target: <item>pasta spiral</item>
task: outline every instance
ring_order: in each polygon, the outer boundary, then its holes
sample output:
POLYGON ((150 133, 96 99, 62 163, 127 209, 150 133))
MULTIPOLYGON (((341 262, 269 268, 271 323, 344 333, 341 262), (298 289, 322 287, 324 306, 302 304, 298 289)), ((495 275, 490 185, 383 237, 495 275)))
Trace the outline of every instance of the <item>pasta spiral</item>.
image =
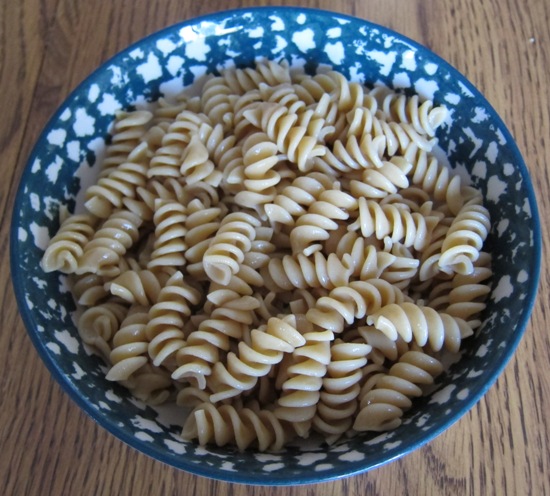
POLYGON ((123 198, 133 199, 135 197, 137 188, 145 186, 148 167, 148 163, 151 153, 147 143, 143 141, 130 153, 126 161, 117 166, 110 174, 99 179, 97 184, 91 186, 87 189, 85 206, 87 210, 98 217, 105 218, 109 217, 114 209, 118 209, 123 207, 123 198))
POLYGON ((78 332, 83 342, 97 349, 107 361, 111 350, 109 343, 112 337, 119 328, 128 311, 127 307, 118 303, 107 301, 96 306, 86 309, 79 318, 78 325, 78 332))
POLYGON ((155 211, 153 219, 155 226, 155 240, 152 252, 147 266, 150 270, 156 267, 182 267, 186 262, 184 254, 187 247, 185 243, 185 237, 187 233, 187 229, 185 225, 187 218, 187 209, 177 201, 165 200, 155 200, 155 211))
POLYGON ((442 364, 436 359, 424 353, 415 351, 408 351, 390 369, 388 373, 378 375, 374 387, 360 397, 360 410, 353 424, 353 429, 357 431, 384 431, 394 429, 400 425, 403 414, 411 405, 411 398, 422 396, 422 391, 419 385, 427 385, 432 384, 434 380, 443 370, 442 364))
POLYGON ((149 341, 148 352, 155 367, 163 364, 185 345, 184 319, 191 315, 191 305, 197 305, 200 301, 200 293, 186 282, 182 273, 178 271, 171 276, 159 293, 156 303, 150 307, 145 332, 149 341))
POLYGON ((106 177, 121 164, 127 161, 128 156, 139 144, 143 136, 147 130, 153 118, 153 113, 143 110, 137 110, 132 112, 118 112, 116 116, 116 121, 114 125, 110 143, 107 146, 99 175, 99 178, 106 177))
POLYGON ((332 439, 337 439, 349 429, 353 423, 354 415, 358 407, 357 399, 360 393, 360 382, 363 376, 362 368, 367 364, 367 355, 372 350, 371 346, 363 343, 351 343, 336 339, 331 347, 331 360, 327 368, 327 374, 324 378, 317 411, 312 423, 314 429, 326 436, 327 441, 330 445, 332 439))
POLYGON ((293 362, 286 368, 288 377, 281 386, 282 392, 277 401, 277 406, 274 413, 277 418, 291 422, 294 429, 299 436, 306 437, 309 433, 313 419, 315 415, 322 385, 322 379, 326 373, 327 367, 330 362, 330 345, 334 334, 330 331, 311 331, 303 334, 305 341, 303 345, 295 349, 291 356, 293 362))
POLYGON ((148 320, 148 314, 147 307, 138 307, 132 309, 121 323, 119 328, 113 336, 113 347, 110 353, 110 361, 112 365, 107 374, 106 379, 112 381, 127 381, 134 373, 145 365, 148 361, 147 354, 149 342, 145 331, 148 320))
POLYGON ((182 438, 188 440, 197 439, 200 445, 212 443, 218 446, 224 446, 229 443, 235 444, 239 450, 244 450, 253 445, 257 445, 258 451, 279 451, 288 440, 288 426, 276 418, 271 411, 248 407, 237 409, 231 405, 222 405, 218 407, 208 403, 202 403, 192 411, 183 427, 182 438))
POLYGON ((352 271, 351 256, 345 255, 342 260, 333 252, 326 257, 318 251, 309 256, 299 253, 295 255, 286 255, 282 258, 274 258, 270 260, 263 277, 272 283, 271 287, 274 291, 289 290, 296 288, 304 289, 322 287, 328 289, 332 289, 339 286, 344 286, 348 284, 352 271))
POLYGON ((316 172, 311 172, 306 175, 297 177, 292 183, 284 187, 280 193, 274 197, 273 202, 265 205, 265 211, 269 220, 273 224, 276 222, 292 226, 297 218, 306 213, 307 209, 317 200, 323 191, 333 188, 333 182, 324 175, 316 172))
POLYGON ((392 204, 381 205, 377 202, 360 197, 358 201, 358 218, 348 229, 355 230, 359 229, 364 237, 375 235, 377 239, 383 239, 387 236, 391 238, 392 242, 402 242, 405 247, 413 247, 418 250, 424 249, 430 240, 431 233, 440 220, 440 216, 434 215, 425 216, 417 212, 410 212, 408 208, 392 204))
POLYGON ((172 374, 172 379, 194 381, 195 385, 201 389, 206 388, 206 377, 212 373, 212 367, 219 359, 219 350, 229 351, 229 338, 238 340, 242 339, 245 330, 253 321, 253 312, 259 305, 255 298, 248 296, 242 296, 234 291, 226 289, 220 289, 209 293, 208 300, 217 306, 208 318, 200 322, 198 329, 191 332, 187 338, 187 344, 179 350, 176 356, 177 367, 172 374))
POLYGON ((149 306, 156 302, 162 289, 170 276, 166 273, 155 273, 149 270, 127 270, 108 282, 104 286, 105 290, 131 304, 138 304, 144 306, 149 306))
POLYGON ((212 240, 209 247, 204 254, 203 261, 205 271, 212 281, 222 284, 227 284, 230 280, 231 276, 238 272, 240 264, 244 261, 244 254, 250 250, 256 235, 254 228, 259 226, 260 222, 254 217, 245 213, 229 213, 222 221, 216 235, 212 240))
POLYGON ((311 168, 311 160, 315 157, 325 155, 325 148, 317 144, 316 139, 311 136, 307 136, 307 128, 296 125, 298 118, 297 114, 291 114, 286 107, 273 103, 261 103, 256 108, 248 110, 244 113, 246 119, 264 132, 276 144, 279 151, 287 156, 289 160, 296 164, 300 171, 306 171, 311 168))
POLYGON ((152 178, 158 176, 165 177, 179 177, 183 153, 193 136, 204 122, 208 122, 208 118, 203 114, 198 114, 184 109, 169 126, 162 140, 162 146, 155 153, 150 162, 150 166, 147 172, 147 177, 152 178))
POLYGON ((282 318, 271 317, 265 326, 250 331, 250 344, 243 342, 238 343, 238 354, 231 352, 227 354, 227 366, 218 361, 214 366, 210 382, 216 386, 209 388, 215 392, 210 396, 210 401, 214 403, 231 397, 253 388, 256 384, 259 377, 265 376, 271 371, 272 367, 282 360, 284 353, 292 353, 295 348, 304 344, 305 340, 297 329, 296 319, 293 315, 282 318))
POLYGON ((345 323, 350 325, 356 320, 373 314, 385 306, 392 304, 401 304, 404 300, 404 295, 398 288, 380 279, 373 279, 366 281, 353 281, 347 286, 334 288, 327 296, 320 297, 313 308, 307 312, 306 317, 310 322, 322 329, 337 333, 342 333, 345 323))
POLYGON ((81 258, 84 252, 84 248, 94 235, 97 222, 97 218, 89 214, 82 214, 68 217, 61 225, 58 231, 51 239, 41 261, 41 267, 46 272, 60 271, 67 274, 74 273, 79 266, 81 258))
POLYGON ((115 277, 121 272, 117 265, 121 257, 137 240, 139 236, 138 230, 142 223, 141 219, 134 214, 128 211, 121 210, 113 213, 101 226, 95 233, 92 239, 84 247, 84 251, 76 273, 81 274, 85 272, 90 272, 111 277, 115 277))
POLYGON ((425 134, 431 137, 435 136, 436 129, 444 122, 448 115, 447 109, 442 106, 435 107, 431 100, 420 102, 418 95, 413 95, 409 97, 401 94, 389 93, 383 100, 381 107, 384 112, 397 122, 411 124, 415 131, 421 134, 425 134))
POLYGON ((488 234, 491 225, 489 212, 485 207, 472 200, 462 207, 462 208, 451 224, 443 242, 441 250, 441 256, 438 263, 442 270, 451 270, 460 274, 470 274, 473 270, 473 263, 479 257, 479 253, 488 234))
POLYGON ((326 190, 320 194, 318 200, 311 204, 306 214, 300 216, 290 234, 290 241, 293 253, 303 253, 308 255, 321 248, 321 245, 315 242, 327 240, 330 236, 329 231, 333 231, 337 229, 339 225, 337 221, 347 220, 349 217, 349 212, 357 209, 357 201, 350 195, 342 191, 334 190, 326 190))
POLYGON ((400 336, 406 343, 413 341, 422 347, 428 344, 433 351, 439 351, 445 346, 450 352, 458 352, 461 340, 473 334, 473 331, 469 324, 462 319, 443 313, 439 313, 432 308, 409 302, 387 304, 367 317, 368 324, 383 332, 391 339, 395 340, 400 336))

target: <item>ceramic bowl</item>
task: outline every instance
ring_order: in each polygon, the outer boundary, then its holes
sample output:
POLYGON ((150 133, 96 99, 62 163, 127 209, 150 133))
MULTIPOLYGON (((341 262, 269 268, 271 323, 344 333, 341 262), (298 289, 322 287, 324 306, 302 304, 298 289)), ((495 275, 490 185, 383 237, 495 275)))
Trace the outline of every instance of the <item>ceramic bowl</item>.
POLYGON ((537 206, 528 172, 512 136, 492 107, 467 79, 434 53, 401 35, 367 21, 325 11, 288 8, 255 8, 221 12, 177 24, 141 40, 106 62, 75 89, 47 124, 30 156, 17 193, 11 229, 11 271, 18 305, 29 335, 48 369, 79 407, 113 435, 143 453, 169 465, 199 475, 233 482, 276 485, 314 483, 367 471, 413 451, 437 436, 469 411, 495 381, 514 352, 524 332, 535 299, 540 265, 541 242, 537 206), (480 330, 464 343, 461 359, 438 378, 434 392, 415 402, 401 426, 392 432, 360 435, 328 447, 314 445, 293 447, 278 453, 241 452, 231 448, 202 447, 180 439, 181 419, 169 415, 166 410, 151 408, 131 397, 125 389, 105 380, 105 368, 101 360, 82 345, 72 319, 75 307, 64 277, 56 273, 44 274, 39 264, 49 239, 58 229, 58 209, 63 205, 73 211, 82 188, 90 183, 117 110, 175 94, 202 75, 230 66, 250 66, 256 58, 283 59, 310 70, 329 65, 350 78, 370 85, 378 83, 416 93, 448 107, 451 119, 438 132, 439 143, 453 168, 471 179, 472 184, 483 192, 494 223, 486 244, 493 253, 494 279, 480 330))

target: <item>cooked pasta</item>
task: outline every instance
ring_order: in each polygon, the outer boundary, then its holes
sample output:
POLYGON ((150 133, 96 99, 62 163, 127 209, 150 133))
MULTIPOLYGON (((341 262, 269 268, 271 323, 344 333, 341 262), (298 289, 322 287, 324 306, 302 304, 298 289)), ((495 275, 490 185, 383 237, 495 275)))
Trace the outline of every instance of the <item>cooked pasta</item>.
POLYGON ((481 194, 436 158, 437 128, 447 122, 448 113, 444 106, 380 86, 369 88, 331 69, 311 75, 284 62, 266 61, 253 67, 225 69, 172 99, 162 98, 145 109, 117 114, 96 183, 85 191, 84 213, 60 217, 61 225, 41 259, 44 271, 69 273, 74 299, 81 308, 77 329, 83 342, 97 351, 108 365, 106 379, 124 385, 137 399, 153 404, 174 400, 182 411, 182 438, 203 444, 234 445, 239 449, 278 450, 295 437, 322 436, 329 445, 361 431, 382 431, 400 426, 405 412, 443 370, 438 357, 459 352, 461 343, 480 327, 491 280, 491 258, 484 244, 492 224, 481 194))

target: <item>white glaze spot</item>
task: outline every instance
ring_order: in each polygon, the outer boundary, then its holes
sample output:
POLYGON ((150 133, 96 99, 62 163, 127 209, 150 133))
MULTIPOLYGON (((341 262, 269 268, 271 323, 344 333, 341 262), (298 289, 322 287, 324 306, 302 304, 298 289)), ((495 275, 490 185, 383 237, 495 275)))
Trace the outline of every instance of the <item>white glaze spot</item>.
POLYGON ((306 30, 300 31, 295 32, 292 36, 292 42, 297 46, 300 51, 304 53, 313 48, 315 48, 314 35, 314 31, 308 27, 306 30))

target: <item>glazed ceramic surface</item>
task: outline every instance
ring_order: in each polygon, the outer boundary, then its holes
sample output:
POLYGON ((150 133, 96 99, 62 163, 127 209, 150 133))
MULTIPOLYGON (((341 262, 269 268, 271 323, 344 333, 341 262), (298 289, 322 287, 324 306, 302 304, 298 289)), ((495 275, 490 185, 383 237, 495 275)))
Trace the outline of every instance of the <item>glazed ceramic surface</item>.
POLYGON ((50 371, 80 407, 115 436, 144 453, 166 463, 197 474, 229 481, 265 484, 296 484, 322 481, 368 470, 412 451, 451 426, 475 404, 495 380, 512 355, 524 331, 535 298, 540 264, 540 231, 536 204, 527 170, 509 132, 490 105, 462 75, 430 51, 396 33, 366 21, 322 11, 285 8, 257 9, 223 12, 175 25, 144 39, 105 63, 74 91, 49 122, 30 157, 17 194, 11 233, 11 270, 20 311, 33 342, 50 371), (73 322, 75 307, 64 277, 56 273, 45 274, 38 265, 45 247, 59 226, 58 211, 62 205, 72 211, 82 203, 79 192, 93 181, 116 110, 142 106, 160 96, 173 96, 203 75, 233 66, 250 66, 256 59, 288 60, 293 66, 303 66, 310 72, 327 65, 366 85, 382 84, 427 98, 448 107, 451 116, 438 132, 439 144, 451 167, 483 192, 494 224, 486 245, 493 255, 492 291, 477 334, 464 342, 462 356, 438 379, 434 393, 415 402, 400 428, 388 433, 363 435, 341 441, 329 448, 312 442, 294 446, 281 453, 240 452, 230 448, 205 448, 179 438, 183 418, 169 408, 153 409, 131 397, 123 388, 106 380, 103 362, 82 346, 73 322))

